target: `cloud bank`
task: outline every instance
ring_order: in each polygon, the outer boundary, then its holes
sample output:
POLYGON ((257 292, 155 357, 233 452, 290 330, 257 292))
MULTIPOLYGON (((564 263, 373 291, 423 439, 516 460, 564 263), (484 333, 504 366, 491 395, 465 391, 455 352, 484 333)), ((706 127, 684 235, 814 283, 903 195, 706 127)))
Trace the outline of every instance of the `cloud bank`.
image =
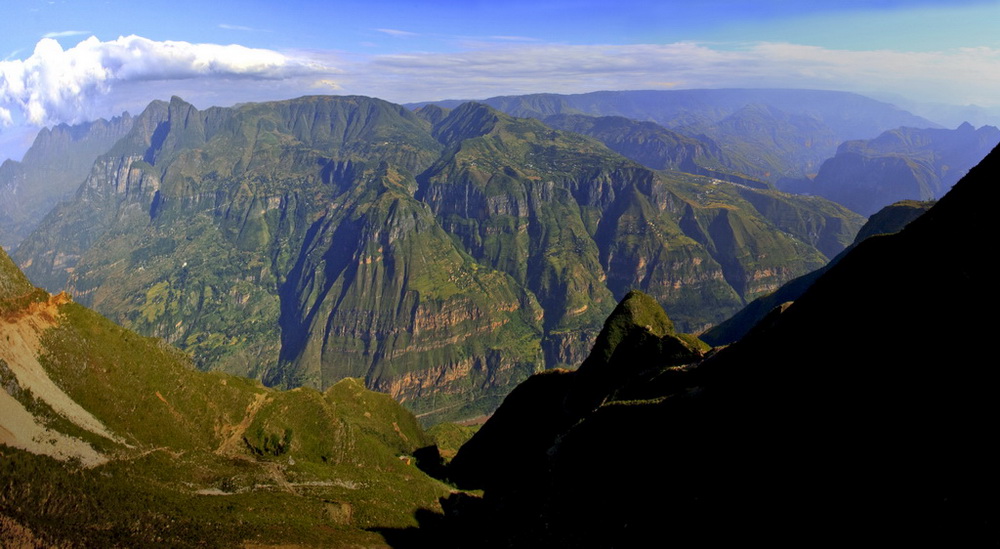
POLYGON ((235 78, 247 80, 280 80, 315 74, 328 74, 334 70, 307 60, 295 59, 271 50, 250 48, 238 45, 196 44, 178 41, 155 41, 134 35, 103 42, 92 36, 66 51, 53 38, 44 38, 38 42, 32 55, 24 60, 0 61, 0 124, 10 125, 19 117, 31 125, 45 125, 63 122, 77 122, 94 117, 92 109, 98 97, 105 95, 121 84, 208 78, 235 78))
POLYGON ((989 105, 1000 105, 1000 49, 973 48, 936 52, 862 51, 835 50, 787 43, 758 43, 724 47, 691 42, 657 45, 576 45, 542 44, 488 48, 452 53, 425 53, 375 56, 359 67, 345 87, 364 82, 370 94, 398 101, 450 98, 484 98, 488 96, 540 92, 574 93, 612 89, 698 88, 707 87, 780 87, 828 89, 907 96, 920 101, 989 105), (407 82, 405 90, 396 83, 407 82))

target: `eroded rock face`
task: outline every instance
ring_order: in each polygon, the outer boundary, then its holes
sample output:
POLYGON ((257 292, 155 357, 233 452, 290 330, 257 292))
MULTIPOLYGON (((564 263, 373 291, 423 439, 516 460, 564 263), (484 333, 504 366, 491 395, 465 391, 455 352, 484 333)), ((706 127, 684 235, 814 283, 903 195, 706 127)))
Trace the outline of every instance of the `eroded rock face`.
POLYGON ((583 360, 617 298, 638 286, 667 307, 680 330, 690 331, 717 323, 754 296, 826 261, 814 235, 827 229, 829 242, 849 241, 860 219, 834 206, 704 177, 654 172, 617 155, 593 139, 554 130, 537 121, 512 118, 482 105, 467 104, 429 122, 396 105, 361 97, 312 97, 292 101, 199 111, 179 99, 151 104, 112 152, 99 158, 75 201, 55 211, 44 226, 23 244, 16 257, 37 282, 53 289, 68 288, 79 301, 138 331, 166 339, 192 353, 200 366, 259 378, 272 385, 326 387, 347 376, 400 397, 417 413, 479 415, 496 405, 513 384, 546 367, 575 367, 583 360))

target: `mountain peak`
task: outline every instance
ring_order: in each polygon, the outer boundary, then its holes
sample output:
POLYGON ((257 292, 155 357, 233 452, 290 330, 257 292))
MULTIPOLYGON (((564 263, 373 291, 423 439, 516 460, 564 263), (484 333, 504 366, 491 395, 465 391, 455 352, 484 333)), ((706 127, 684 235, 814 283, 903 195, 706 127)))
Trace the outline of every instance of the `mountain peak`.
POLYGON ((447 144, 457 143, 463 140, 484 135, 490 133, 502 118, 509 118, 496 110, 482 103, 468 102, 454 109, 435 126, 433 136, 442 143, 447 144))
MULTIPOLYGON (((607 319, 596 341, 589 357, 581 364, 579 371, 583 374, 603 370, 620 351, 670 360, 664 353, 671 355, 680 349, 680 354, 684 356, 685 361, 698 352, 679 338, 673 324, 660 304, 652 297, 637 290, 631 290, 619 303, 607 319)), ((615 363, 626 364, 629 362, 616 359, 615 363)))

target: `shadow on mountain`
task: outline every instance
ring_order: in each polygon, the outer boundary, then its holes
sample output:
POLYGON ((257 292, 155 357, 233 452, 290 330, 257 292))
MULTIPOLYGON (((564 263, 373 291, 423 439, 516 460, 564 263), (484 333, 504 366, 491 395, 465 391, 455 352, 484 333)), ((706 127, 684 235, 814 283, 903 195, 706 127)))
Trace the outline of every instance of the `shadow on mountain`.
POLYGON ((781 546, 827 543, 978 545, 1000 543, 999 453, 993 440, 1000 411, 1000 373, 992 356, 997 299, 991 289, 997 275, 983 244, 996 238, 993 210, 997 201, 1000 151, 995 150, 935 206, 898 233, 865 239, 790 304, 774 311, 739 341, 692 365, 666 364, 657 346, 647 345, 657 334, 655 311, 643 305, 639 314, 621 315, 624 301, 608 321, 588 361, 575 373, 547 372, 522 383, 452 462, 450 476, 461 487, 485 489, 482 500, 456 498, 443 519, 420 518, 437 545, 595 547, 625 547, 668 544, 694 546, 755 541, 781 546))

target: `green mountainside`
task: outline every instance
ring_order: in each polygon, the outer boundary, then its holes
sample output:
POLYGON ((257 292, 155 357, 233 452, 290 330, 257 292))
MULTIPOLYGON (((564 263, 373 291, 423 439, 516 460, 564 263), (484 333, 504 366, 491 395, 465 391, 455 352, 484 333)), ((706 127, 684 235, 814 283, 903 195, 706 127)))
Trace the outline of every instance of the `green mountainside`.
POLYGON ((449 489, 418 470, 412 454, 431 444, 412 414, 385 395, 366 390, 361 380, 343 379, 322 393, 306 388, 284 392, 267 389, 256 382, 219 373, 197 373, 184 355, 158 340, 137 335, 62 296, 36 292, 0 250, 0 334, 5 342, 0 356, 0 546, 90 547, 137 546, 205 547, 294 546, 354 547, 385 543, 372 529, 413 527, 417 510, 436 510, 449 489), (19 292, 35 297, 16 304, 19 292))
POLYGON ((902 200, 930 200, 940 198, 973 166, 977 164, 1000 140, 1000 129, 992 126, 983 126, 977 130, 967 122, 955 129, 919 129, 906 127, 884 132, 875 139, 847 141, 839 146, 836 155, 824 162, 814 180, 787 182, 781 187, 791 192, 819 195, 844 205, 864 215, 869 215, 885 205, 902 200))
POLYGON ((32 146, 25 154, 21 162, 6 160, 0 167, 0 246, 8 250, 15 249, 22 239, 27 236, 59 201, 69 199, 87 176, 96 157, 107 151, 131 129, 132 119, 128 112, 109 121, 99 120, 73 126, 62 124, 51 128, 43 128, 36 137, 32 146))
POLYGON ((193 354, 198 366, 261 379, 271 386, 327 388, 345 377, 363 378, 367 386, 392 394, 426 421, 476 416, 495 408, 513 385, 543 368, 580 364, 617 299, 635 288, 651 295, 666 308, 681 331, 696 332, 728 317, 749 301, 821 265, 851 242, 862 218, 828 201, 678 172, 655 172, 615 153, 595 139, 553 129, 536 120, 514 118, 477 103, 449 110, 427 107, 416 114, 398 105, 363 97, 308 97, 295 100, 199 111, 179 98, 151 104, 134 122, 132 131, 96 162, 74 201, 58 206, 16 252, 14 257, 34 282, 52 290, 66 289, 76 300, 143 334, 159 337, 193 354))
POLYGON ((485 488, 484 497, 452 496, 445 506, 446 516, 394 534, 415 547, 433 540, 444 546, 477 534, 479 546, 715 546, 759 541, 778 546, 855 543, 860 539, 880 544, 989 545, 1000 543, 998 452, 991 438, 998 410, 999 375, 988 358, 996 299, 984 296, 995 271, 991 260, 978 251, 994 231, 990 213, 999 193, 1000 149, 995 149, 942 199, 899 232, 865 238, 814 281, 793 303, 775 313, 736 343, 705 356, 664 359, 660 335, 667 325, 653 300, 629 295, 609 321, 588 361, 601 383, 580 383, 585 370, 540 373, 519 385, 452 461, 448 474, 463 486, 485 488), (600 397, 580 399, 581 391, 600 397))

